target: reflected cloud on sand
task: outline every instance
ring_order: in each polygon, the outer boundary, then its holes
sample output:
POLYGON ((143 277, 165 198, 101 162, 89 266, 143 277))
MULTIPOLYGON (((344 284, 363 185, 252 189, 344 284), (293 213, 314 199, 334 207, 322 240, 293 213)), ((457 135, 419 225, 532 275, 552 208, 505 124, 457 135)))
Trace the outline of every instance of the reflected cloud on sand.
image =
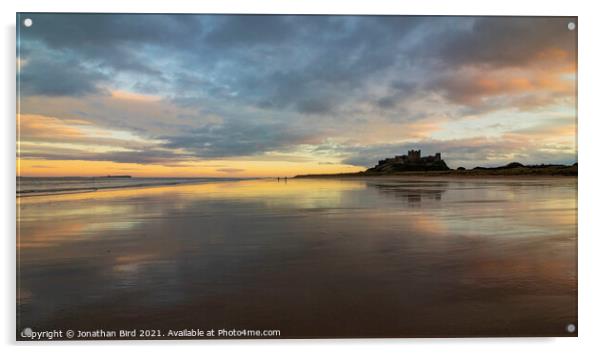
POLYGON ((19 199, 19 283, 18 309, 20 324, 36 324, 36 328, 121 328, 143 324, 151 328, 209 327, 278 328, 289 336, 456 335, 489 335, 500 334, 561 335, 567 321, 576 322, 576 179, 555 179, 539 181, 503 180, 397 180, 327 179, 278 181, 267 179, 129 189, 19 199))

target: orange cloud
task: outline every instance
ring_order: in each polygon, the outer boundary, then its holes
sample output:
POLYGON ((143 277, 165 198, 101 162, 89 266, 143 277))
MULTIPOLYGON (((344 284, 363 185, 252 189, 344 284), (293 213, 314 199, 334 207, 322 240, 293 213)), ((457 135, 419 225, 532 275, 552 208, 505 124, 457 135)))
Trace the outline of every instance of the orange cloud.
POLYGON ((49 137, 65 139, 82 137, 84 135, 81 130, 73 125, 83 125, 88 123, 81 120, 72 120, 64 121, 58 118, 39 115, 19 115, 17 121, 20 137, 22 139, 36 139, 49 137))
POLYGON ((503 99, 505 103, 495 102, 494 108, 499 109, 501 104, 505 108, 518 108, 522 109, 548 105, 564 98, 574 98, 574 93, 576 82, 575 71, 567 70, 567 66, 549 67, 502 68, 497 69, 478 67, 464 68, 453 75, 445 77, 432 85, 434 89, 443 93, 445 97, 455 103, 471 106, 478 106, 490 99, 503 99))
POLYGON ((545 48, 540 51, 536 53, 535 57, 537 61, 542 62, 552 62, 554 63, 570 61, 569 53, 565 50, 559 48, 551 47, 549 48, 545 48))
POLYGON ((127 91, 119 90, 110 91, 111 95, 114 99, 139 101, 148 102, 158 101, 161 100, 161 97, 157 96, 141 94, 127 91))

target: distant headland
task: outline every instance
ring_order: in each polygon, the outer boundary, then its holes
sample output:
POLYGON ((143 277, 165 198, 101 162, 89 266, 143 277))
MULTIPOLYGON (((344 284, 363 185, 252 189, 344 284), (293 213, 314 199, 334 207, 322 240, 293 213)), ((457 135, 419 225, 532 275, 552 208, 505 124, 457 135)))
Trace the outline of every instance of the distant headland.
POLYGON ((456 169, 450 169, 444 161, 440 152, 430 156, 421 157, 421 150, 409 150, 407 155, 398 155, 394 157, 381 160, 375 166, 364 171, 353 173, 298 175, 294 178, 346 177, 388 176, 391 175, 408 175, 441 176, 449 175, 454 176, 527 176, 531 175, 536 176, 578 176, 578 167, 577 163, 570 165, 552 164, 524 165, 517 162, 513 162, 503 166, 495 167, 476 167, 472 169, 467 169, 463 167, 459 167, 456 169))

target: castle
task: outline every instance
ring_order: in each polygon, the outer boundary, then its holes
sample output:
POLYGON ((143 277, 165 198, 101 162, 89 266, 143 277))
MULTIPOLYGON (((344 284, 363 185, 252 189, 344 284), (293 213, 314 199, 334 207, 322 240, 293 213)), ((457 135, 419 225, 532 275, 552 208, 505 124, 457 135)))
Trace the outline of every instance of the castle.
POLYGON ((382 160, 380 160, 376 166, 367 170, 367 172, 385 172, 408 171, 424 171, 445 170, 449 170, 449 169, 445 162, 441 157, 441 153, 437 153, 433 156, 421 157, 421 150, 409 150, 407 155, 400 155, 382 160))

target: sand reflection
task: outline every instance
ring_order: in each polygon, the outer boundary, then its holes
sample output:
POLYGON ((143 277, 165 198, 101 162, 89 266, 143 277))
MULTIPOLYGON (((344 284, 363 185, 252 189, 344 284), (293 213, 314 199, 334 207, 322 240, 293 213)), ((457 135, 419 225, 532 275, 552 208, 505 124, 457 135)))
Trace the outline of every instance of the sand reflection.
POLYGON ((576 322, 576 181, 568 179, 527 181, 514 180, 434 181, 393 180, 289 180, 286 184, 275 180, 256 180, 120 190, 19 199, 19 323, 38 327, 115 328, 144 325, 150 328, 220 327, 280 328, 287 337, 319 336, 494 335, 562 335, 566 321, 576 322))

